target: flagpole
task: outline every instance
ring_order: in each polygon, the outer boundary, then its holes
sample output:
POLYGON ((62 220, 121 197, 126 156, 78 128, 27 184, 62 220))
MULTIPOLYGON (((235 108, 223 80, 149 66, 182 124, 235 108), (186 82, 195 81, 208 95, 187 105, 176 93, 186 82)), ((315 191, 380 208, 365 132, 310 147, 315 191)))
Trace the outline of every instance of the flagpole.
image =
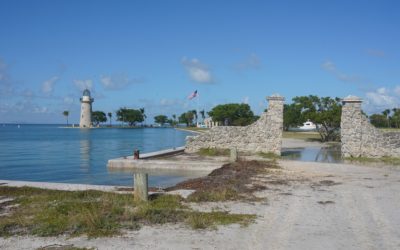
POLYGON ((199 112, 199 94, 197 94, 197 112, 196 110, 197 114, 196 123, 196 128, 198 126, 198 122, 199 112))

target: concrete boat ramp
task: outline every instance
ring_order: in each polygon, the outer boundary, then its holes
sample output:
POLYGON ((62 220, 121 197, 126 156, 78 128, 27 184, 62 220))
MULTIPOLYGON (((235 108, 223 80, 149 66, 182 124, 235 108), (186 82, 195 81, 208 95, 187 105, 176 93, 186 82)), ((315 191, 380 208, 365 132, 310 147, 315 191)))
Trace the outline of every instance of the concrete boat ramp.
POLYGON ((194 154, 190 154, 184 153, 184 147, 179 147, 172 149, 168 149, 149 153, 141 154, 139 159, 134 159, 133 156, 127 156, 109 160, 107 165, 110 171, 119 171, 134 173, 146 173, 152 175, 168 175, 193 176, 194 172, 199 172, 196 174, 203 175, 208 173, 213 170, 221 167, 221 166, 229 161, 228 157, 205 157, 194 154))

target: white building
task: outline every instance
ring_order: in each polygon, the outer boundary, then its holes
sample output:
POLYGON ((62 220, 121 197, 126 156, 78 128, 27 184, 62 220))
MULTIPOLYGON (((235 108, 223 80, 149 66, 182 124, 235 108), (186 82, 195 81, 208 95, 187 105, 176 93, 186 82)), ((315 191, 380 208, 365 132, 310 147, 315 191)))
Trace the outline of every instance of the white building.
POLYGON ((91 98, 90 92, 87 88, 83 91, 83 95, 81 99, 80 97, 81 105, 81 109, 80 124, 80 128, 90 128, 92 125, 92 104, 94 100, 95 99, 91 98))
POLYGON ((219 126, 219 122, 213 122, 212 118, 210 117, 204 119, 204 125, 202 125, 206 128, 210 128, 214 127, 219 126))

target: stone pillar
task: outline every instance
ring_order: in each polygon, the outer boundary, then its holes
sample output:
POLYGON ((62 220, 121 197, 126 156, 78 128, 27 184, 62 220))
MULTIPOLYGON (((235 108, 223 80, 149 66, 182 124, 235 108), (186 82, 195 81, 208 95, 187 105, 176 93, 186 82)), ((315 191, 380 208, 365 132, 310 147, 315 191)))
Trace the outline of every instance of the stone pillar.
POLYGON ((361 107, 362 101, 359 97, 353 96, 348 96, 342 100, 343 106, 342 105, 341 126, 341 151, 342 157, 358 157, 362 156, 362 116, 361 107))
POLYGON ((285 98, 279 95, 274 95, 267 97, 268 103, 269 101, 267 116, 268 128, 267 132, 271 138, 272 141, 268 142, 275 146, 269 151, 279 155, 281 154, 282 141, 283 129, 283 112, 284 102, 285 98))
POLYGON ((134 200, 137 201, 148 201, 148 174, 144 173, 134 173, 134 200))

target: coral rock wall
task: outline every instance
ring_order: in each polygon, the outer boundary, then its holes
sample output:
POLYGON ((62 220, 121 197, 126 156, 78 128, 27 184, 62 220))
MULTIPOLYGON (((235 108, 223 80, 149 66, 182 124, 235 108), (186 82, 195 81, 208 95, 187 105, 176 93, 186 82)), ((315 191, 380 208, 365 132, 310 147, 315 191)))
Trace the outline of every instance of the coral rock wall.
POLYGON ((185 151, 188 152, 195 152, 202 148, 235 148, 240 151, 245 152, 258 152, 273 153, 279 155, 281 154, 283 123, 283 108, 284 98, 280 96, 272 96, 267 98, 269 105, 268 111, 262 114, 259 120, 248 126, 241 127, 227 126, 213 127, 208 131, 197 136, 189 136, 187 139, 185 151))
POLYGON ((400 133, 396 132, 384 132, 371 125, 368 119, 361 111, 361 104, 362 102, 360 98, 354 96, 350 96, 343 99, 343 104, 341 120, 341 143, 342 141, 341 149, 343 157, 363 157, 376 158, 385 156, 392 157, 400 157, 400 133))

